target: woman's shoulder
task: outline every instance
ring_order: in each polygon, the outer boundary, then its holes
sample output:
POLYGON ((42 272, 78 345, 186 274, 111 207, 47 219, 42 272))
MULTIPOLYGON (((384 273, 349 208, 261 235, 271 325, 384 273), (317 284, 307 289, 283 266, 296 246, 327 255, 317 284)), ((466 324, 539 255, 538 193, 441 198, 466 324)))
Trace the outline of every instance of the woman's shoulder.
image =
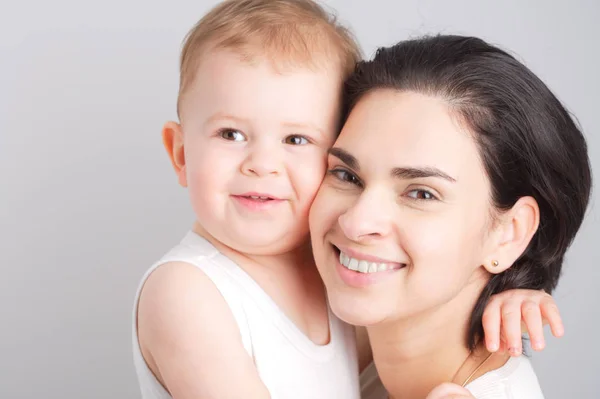
MULTIPOLYGON (((511 358, 500 368, 493 370, 474 380, 465 387, 478 399, 544 399, 543 394, 534 370, 529 359, 524 356, 511 358)), ((360 374, 361 396, 362 399, 387 399, 388 395, 379 377, 373 362, 360 374)))
POLYGON ((512 357, 501 367, 487 373, 468 384, 466 387, 477 399, 543 399, 544 397, 536 375, 529 359, 523 355, 518 357, 512 357))

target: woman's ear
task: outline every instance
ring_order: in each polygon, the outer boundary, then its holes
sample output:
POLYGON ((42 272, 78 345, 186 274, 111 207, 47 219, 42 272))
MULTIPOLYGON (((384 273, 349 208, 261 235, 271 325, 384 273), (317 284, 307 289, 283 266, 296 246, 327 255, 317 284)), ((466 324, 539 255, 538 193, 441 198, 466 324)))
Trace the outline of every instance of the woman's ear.
POLYGON ((183 134, 181 125, 175 122, 167 122, 164 126, 162 132, 163 144, 169 156, 176 173, 178 177, 178 181, 181 186, 187 187, 186 167, 185 162, 184 145, 183 134))
POLYGON ((488 258, 482 263, 487 271, 493 274, 501 273, 507 269, 523 254, 537 230, 539 225, 539 208, 536 200, 532 197, 521 197, 510 210, 501 214, 494 230, 492 238, 494 240, 493 247, 488 258))

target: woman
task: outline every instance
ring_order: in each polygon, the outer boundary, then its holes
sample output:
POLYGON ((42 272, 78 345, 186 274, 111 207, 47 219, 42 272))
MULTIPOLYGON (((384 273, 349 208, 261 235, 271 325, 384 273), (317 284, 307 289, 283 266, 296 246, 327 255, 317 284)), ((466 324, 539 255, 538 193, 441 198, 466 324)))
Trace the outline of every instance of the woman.
POLYGON ((367 327, 377 372, 385 389, 377 392, 377 380, 366 384, 371 398, 423 398, 437 385, 446 381, 467 387, 476 398, 543 398, 542 392, 528 358, 488 352, 483 342, 482 311, 491 295, 516 288, 553 290, 558 282, 563 258, 584 217, 591 189, 591 174, 585 140, 568 113, 552 93, 531 71, 505 52, 474 37, 435 36, 402 42, 392 47, 380 49, 372 61, 361 62, 346 85, 348 118, 329 156, 329 171, 313 205, 310 217, 313 250, 333 311, 348 323, 367 327))

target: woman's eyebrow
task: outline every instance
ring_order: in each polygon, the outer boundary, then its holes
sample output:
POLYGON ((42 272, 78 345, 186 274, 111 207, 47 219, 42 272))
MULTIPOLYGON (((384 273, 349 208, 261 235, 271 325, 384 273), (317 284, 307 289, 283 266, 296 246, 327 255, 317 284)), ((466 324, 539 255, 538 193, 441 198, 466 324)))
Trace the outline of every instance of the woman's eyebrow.
POLYGON ((347 166, 356 171, 360 171, 360 166, 358 161, 355 157, 345 150, 341 148, 337 147, 332 147, 334 148, 329 149, 328 153, 333 156, 344 162, 347 166))
POLYGON ((444 179, 450 182, 455 183, 457 180, 446 173, 437 168, 433 167, 397 167, 393 168, 391 173, 393 177, 404 179, 412 179, 419 178, 436 177, 444 179))
MULTIPOLYGON (((457 180, 438 168, 432 167, 394 167, 391 172, 392 176, 396 178, 407 179, 434 177, 438 177, 453 183, 457 180)), ((360 166, 358 160, 351 154, 342 148, 334 147, 329 150, 329 154, 337 158, 343 162, 349 167, 357 172, 360 171, 360 166)))

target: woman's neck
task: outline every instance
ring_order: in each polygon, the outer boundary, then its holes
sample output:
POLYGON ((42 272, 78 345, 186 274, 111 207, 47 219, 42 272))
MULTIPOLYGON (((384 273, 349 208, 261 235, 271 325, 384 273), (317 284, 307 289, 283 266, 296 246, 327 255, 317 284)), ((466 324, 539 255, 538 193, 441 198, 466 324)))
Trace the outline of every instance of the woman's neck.
POLYGON ((369 336, 373 351, 373 357, 378 373, 385 388, 393 399, 422 399, 436 386, 443 382, 448 382, 453 380, 455 374, 468 357, 470 352, 465 345, 464 332, 441 325, 430 329, 423 326, 414 325, 398 330, 399 325, 392 325, 373 328, 368 328, 369 336))
POLYGON ((444 382, 453 382, 462 384, 487 355, 479 349, 471 353, 466 344, 468 325, 473 307, 481 291, 480 284, 474 284, 467 287, 456 297, 447 303, 425 313, 392 322, 379 324, 367 328, 373 351, 373 357, 379 375, 391 399, 422 399, 436 386, 444 382))

